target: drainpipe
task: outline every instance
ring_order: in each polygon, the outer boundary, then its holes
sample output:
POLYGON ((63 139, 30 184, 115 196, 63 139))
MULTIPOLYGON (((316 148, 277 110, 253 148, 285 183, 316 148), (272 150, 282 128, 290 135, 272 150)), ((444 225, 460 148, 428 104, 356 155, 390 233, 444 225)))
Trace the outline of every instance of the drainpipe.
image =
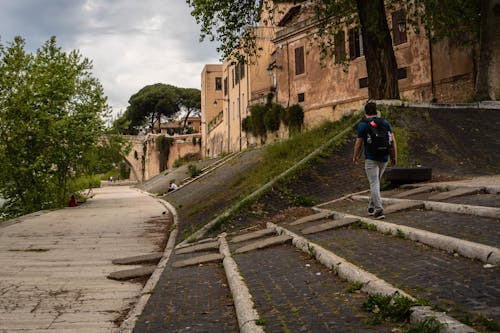
POLYGON ((431 102, 435 102, 436 101, 435 92, 435 86, 433 68, 433 60, 432 43, 431 38, 428 38, 429 43, 429 47, 430 65, 431 83, 431 102))
POLYGON ((288 88, 288 99, 287 104, 288 108, 290 106, 291 94, 291 88, 290 71, 290 67, 289 48, 289 43, 287 40, 286 44, 287 54, 287 70, 288 88))
MULTIPOLYGON (((242 132, 241 119, 241 79, 238 85, 239 96, 238 99, 238 113, 239 131, 239 151, 243 150, 242 149, 241 136, 242 132)), ((240 70, 240 74, 241 76, 241 72, 240 70)))

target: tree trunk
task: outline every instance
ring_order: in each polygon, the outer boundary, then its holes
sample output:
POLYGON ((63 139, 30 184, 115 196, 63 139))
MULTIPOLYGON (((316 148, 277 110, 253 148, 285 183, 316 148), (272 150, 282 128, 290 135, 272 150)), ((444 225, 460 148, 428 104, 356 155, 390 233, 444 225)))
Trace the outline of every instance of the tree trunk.
POLYGON ((495 33, 499 28, 498 19, 495 15, 494 8, 496 2, 496 6, 499 6, 498 1, 492 0, 480 0, 480 26, 479 49, 479 58, 475 88, 475 100, 487 100, 494 99, 495 97, 493 80, 495 75, 492 69, 499 65, 494 62, 493 46, 495 42, 499 46, 498 37, 495 33))
POLYGON ((370 99, 399 99, 399 91, 397 75, 397 65, 392 44, 392 40, 385 13, 384 0, 356 0, 361 27, 366 64, 368 76, 368 90, 370 99))

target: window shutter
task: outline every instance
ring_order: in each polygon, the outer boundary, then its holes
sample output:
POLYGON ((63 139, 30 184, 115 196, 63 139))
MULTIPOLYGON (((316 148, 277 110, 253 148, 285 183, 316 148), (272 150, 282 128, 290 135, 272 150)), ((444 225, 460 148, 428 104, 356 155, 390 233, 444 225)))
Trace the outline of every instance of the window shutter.
POLYGON ((349 29, 349 53, 350 59, 354 59, 357 57, 356 52, 356 44, 359 43, 358 38, 357 29, 349 29))
POLYGON ((295 49, 295 75, 299 75, 304 73, 305 72, 304 55, 304 47, 300 47, 295 49))
POLYGON ((343 31, 339 31, 335 36, 334 42, 335 44, 335 61, 336 63, 340 63, 345 60, 346 55, 345 42, 345 32, 343 31))
POLYGON ((406 13, 404 9, 400 9, 392 13, 392 21, 393 39, 393 43, 394 45, 398 45, 407 42, 406 25, 406 13))

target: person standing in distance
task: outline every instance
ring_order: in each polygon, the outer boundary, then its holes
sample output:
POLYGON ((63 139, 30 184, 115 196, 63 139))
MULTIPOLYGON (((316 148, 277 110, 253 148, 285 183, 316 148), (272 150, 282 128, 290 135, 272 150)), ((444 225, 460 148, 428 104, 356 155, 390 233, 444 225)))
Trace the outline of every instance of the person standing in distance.
POLYGON ((357 130, 357 137, 354 147, 353 163, 357 165, 361 151, 361 146, 364 145, 365 163, 365 170, 370 186, 370 198, 368 206, 368 213, 376 219, 385 219, 380 191, 380 182, 390 157, 392 166, 397 165, 397 149, 395 137, 390 124, 385 120, 378 117, 375 103, 369 102, 364 106, 366 119, 359 124, 357 130))

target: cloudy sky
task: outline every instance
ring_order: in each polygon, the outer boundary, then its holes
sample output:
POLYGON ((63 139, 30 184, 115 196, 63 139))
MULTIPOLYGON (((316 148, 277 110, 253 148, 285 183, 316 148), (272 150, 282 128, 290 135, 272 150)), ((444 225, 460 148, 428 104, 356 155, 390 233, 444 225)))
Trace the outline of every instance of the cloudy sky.
POLYGON ((103 85, 110 104, 116 113, 126 108, 130 96, 146 85, 161 82, 181 87, 200 88, 200 75, 204 65, 208 63, 218 63, 219 57, 216 52, 216 45, 208 42, 199 43, 199 28, 190 14, 190 9, 185 0, 0 0, 0 42, 4 45, 18 35, 22 36, 27 42, 26 51, 33 52, 52 36, 56 36, 58 45, 67 51, 77 49, 86 57, 93 61, 95 75, 103 85))

